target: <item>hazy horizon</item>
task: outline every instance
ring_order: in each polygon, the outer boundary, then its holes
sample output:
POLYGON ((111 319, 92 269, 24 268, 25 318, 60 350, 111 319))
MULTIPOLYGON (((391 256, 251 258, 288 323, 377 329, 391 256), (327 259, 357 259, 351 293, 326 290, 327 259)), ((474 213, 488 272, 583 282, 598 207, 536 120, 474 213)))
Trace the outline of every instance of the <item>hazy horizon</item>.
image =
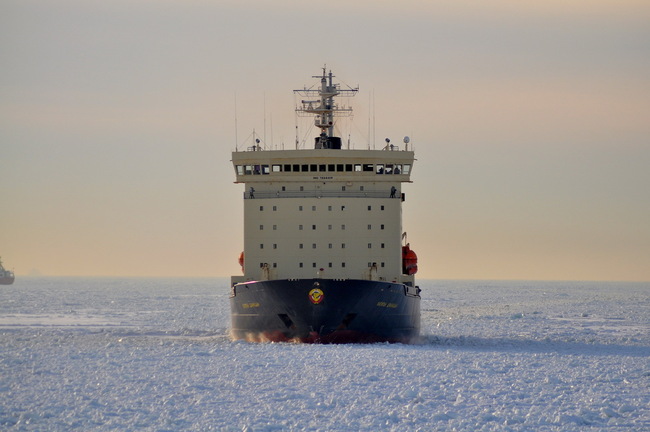
MULTIPOLYGON (((126 275, 49 275, 40 273, 36 274, 21 274, 17 273, 16 277, 22 279, 119 279, 133 279, 154 280, 159 279, 176 280, 180 280, 184 279, 189 280, 222 279, 229 284, 231 275, 216 275, 194 276, 170 275, 165 276, 147 275, 130 276, 126 275)), ((511 283, 526 282, 553 283, 594 283, 598 284, 617 283, 634 285, 647 283, 649 281, 623 280, 596 280, 574 279, 519 279, 515 278, 511 279, 477 278, 453 278, 417 277, 416 280, 419 284, 429 282, 497 282, 511 283)))
POLYGON ((286 0, 265 4, 235 1, 180 1, 8 0, 0 3, 0 174, 0 258, 20 276, 38 273, 53 276, 225 277, 242 273, 236 259, 243 247, 242 185, 235 185, 229 154, 255 129, 270 148, 293 147, 295 133, 293 89, 311 85, 325 63, 342 83, 361 88, 353 103, 355 115, 350 131, 357 148, 380 146, 387 136, 396 144, 409 135, 417 157, 410 184, 404 185, 403 227, 419 259, 420 279, 612 281, 650 281, 650 4, 642 1, 545 2, 536 5, 504 0, 482 3, 450 1, 331 1, 325 11, 317 4, 286 0))

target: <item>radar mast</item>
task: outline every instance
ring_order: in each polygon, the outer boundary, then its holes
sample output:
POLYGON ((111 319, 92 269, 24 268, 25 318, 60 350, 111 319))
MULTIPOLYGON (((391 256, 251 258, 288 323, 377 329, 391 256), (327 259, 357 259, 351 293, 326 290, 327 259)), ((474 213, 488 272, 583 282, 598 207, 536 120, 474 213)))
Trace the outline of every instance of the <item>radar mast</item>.
POLYGON ((352 97, 358 92, 358 88, 341 89, 340 84, 332 82, 334 77, 331 71, 327 72, 325 66, 321 75, 312 77, 320 80, 321 85, 319 89, 306 88, 297 90, 293 92, 305 98, 319 98, 310 100, 305 99, 301 100, 301 105, 295 108, 298 116, 308 116, 315 115, 314 121, 314 125, 320 129, 320 135, 315 138, 315 149, 341 149, 341 137, 334 137, 334 117, 352 116, 352 107, 341 107, 333 101, 336 96, 352 97))

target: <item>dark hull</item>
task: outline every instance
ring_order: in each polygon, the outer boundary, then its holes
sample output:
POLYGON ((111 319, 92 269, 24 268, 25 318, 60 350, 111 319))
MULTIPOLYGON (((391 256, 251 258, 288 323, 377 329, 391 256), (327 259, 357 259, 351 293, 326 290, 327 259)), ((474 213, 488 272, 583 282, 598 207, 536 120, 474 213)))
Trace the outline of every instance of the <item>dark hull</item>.
POLYGON ((420 297, 418 288, 395 283, 363 280, 296 279, 248 282, 234 285, 230 299, 232 319, 232 338, 253 341, 289 341, 319 343, 337 343, 410 342, 418 337, 420 326, 420 297))
POLYGON ((0 285, 10 285, 14 283, 15 278, 13 277, 0 277, 0 285))

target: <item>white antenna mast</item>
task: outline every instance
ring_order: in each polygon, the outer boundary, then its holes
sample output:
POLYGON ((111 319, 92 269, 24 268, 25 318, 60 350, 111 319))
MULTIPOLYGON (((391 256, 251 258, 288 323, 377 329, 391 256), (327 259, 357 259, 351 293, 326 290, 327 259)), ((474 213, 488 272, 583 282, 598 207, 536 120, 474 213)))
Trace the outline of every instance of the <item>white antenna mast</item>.
POLYGON ((373 150, 375 149, 376 135, 376 126, 375 105, 375 93, 374 88, 372 92, 373 105, 372 107, 373 125, 372 142, 373 150))
POLYGON ((236 147, 235 151, 238 151, 238 133, 237 114, 237 94, 235 90, 234 96, 235 100, 234 102, 235 118, 234 117, 235 125, 235 141, 236 147))
POLYGON ((369 151, 371 143, 372 135, 371 137, 372 128, 371 117, 372 97, 372 91, 367 95, 369 96, 368 109, 368 128, 367 143, 367 147, 369 151))

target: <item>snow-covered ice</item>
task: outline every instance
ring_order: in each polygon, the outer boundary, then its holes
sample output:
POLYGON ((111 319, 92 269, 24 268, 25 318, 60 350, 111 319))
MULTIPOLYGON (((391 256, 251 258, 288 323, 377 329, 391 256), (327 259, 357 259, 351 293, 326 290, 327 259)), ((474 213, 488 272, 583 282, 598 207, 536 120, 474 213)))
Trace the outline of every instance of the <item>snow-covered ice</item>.
POLYGON ((413 345, 313 345, 232 343, 227 337, 229 324, 228 283, 226 279, 143 279, 21 278, 12 286, 0 288, 0 430, 17 431, 111 430, 176 431, 394 430, 519 431, 650 431, 650 283, 422 281, 422 341, 413 345))

